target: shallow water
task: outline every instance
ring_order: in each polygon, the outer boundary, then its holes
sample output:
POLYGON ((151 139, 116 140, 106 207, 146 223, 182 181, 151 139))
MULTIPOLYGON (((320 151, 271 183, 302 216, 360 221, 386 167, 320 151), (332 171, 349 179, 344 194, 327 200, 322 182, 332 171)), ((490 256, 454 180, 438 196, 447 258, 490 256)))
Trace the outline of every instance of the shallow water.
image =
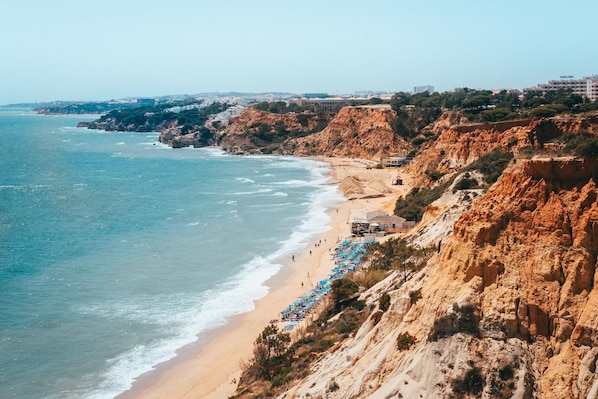
POLYGON ((92 119, 84 116, 39 116, 25 110, 0 109, 0 264, 0 398, 109 398, 129 388, 134 378, 151 369, 153 365, 173 357, 176 349, 196 340, 198 334, 224 324, 230 316, 253 309, 253 301, 268 292, 263 282, 279 271, 292 254, 327 227, 326 209, 341 200, 334 186, 329 184, 327 165, 309 160, 280 157, 230 157, 215 149, 171 149, 157 142, 157 133, 111 133, 75 128, 77 121, 92 119))

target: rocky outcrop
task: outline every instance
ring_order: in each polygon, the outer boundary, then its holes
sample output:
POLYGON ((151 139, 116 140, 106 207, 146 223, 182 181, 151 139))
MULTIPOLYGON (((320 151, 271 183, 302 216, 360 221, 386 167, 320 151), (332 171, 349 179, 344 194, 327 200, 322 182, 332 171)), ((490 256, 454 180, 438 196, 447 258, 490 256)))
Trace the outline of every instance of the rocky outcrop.
POLYGON ((447 113, 425 130, 431 135, 438 136, 436 140, 426 143, 418 155, 408 167, 409 171, 421 175, 421 171, 430 170, 446 173, 453 172, 473 162, 489 152, 498 149, 504 151, 510 151, 516 154, 529 147, 536 149, 554 149, 549 142, 569 133, 583 133, 598 134, 598 113, 574 115, 565 115, 544 119, 525 119, 492 123, 477 123, 473 124, 463 123, 464 118, 457 113, 447 113))
POLYGON ((220 145, 230 153, 261 153, 271 143, 277 143, 269 152, 283 155, 348 157, 379 161, 384 157, 396 155, 405 155, 413 148, 392 130, 391 123, 396 114, 386 104, 377 106, 366 106, 344 107, 337 115, 320 114, 316 115, 304 114, 285 114, 281 115, 252 109, 247 110, 237 117, 231 118, 228 126, 221 136, 220 145), (267 125, 272 127, 273 132, 279 129, 290 133, 285 136, 281 133, 279 138, 273 133, 259 137, 260 125, 267 125))
POLYGON ((319 130, 328 123, 333 116, 329 114, 276 114, 251 108, 238 115, 229 119, 227 127, 218 136, 218 143, 226 151, 233 154, 262 153, 265 147, 272 146, 265 152, 282 153, 279 149, 280 143, 293 136, 301 136, 309 134, 314 131, 319 130))
POLYGON ((176 120, 172 121, 163 121, 163 123, 156 125, 150 123, 146 120, 142 123, 131 122, 127 123, 123 123, 114 118, 104 116, 97 120, 90 122, 85 122, 78 124, 78 127, 85 127, 89 129, 97 129, 107 131, 132 132, 161 132, 166 129, 172 128, 176 126, 177 122, 176 120))
POLYGON ((278 123, 283 123, 288 130, 294 129, 307 132, 314 129, 319 123, 323 122, 327 123, 333 116, 326 114, 275 114, 270 112, 258 110, 254 108, 249 108, 239 115, 230 118, 225 132, 226 136, 241 135, 247 133, 247 128, 259 124, 265 124, 274 126, 278 123))
POLYGON ((216 145, 216 142, 213 129, 211 130, 205 127, 192 130, 183 135, 181 126, 175 126, 163 130, 160 134, 158 140, 163 143, 173 148, 193 147, 197 148, 216 145))
POLYGON ((349 157, 380 161, 382 157, 405 155, 412 150, 411 145, 393 131, 391 123, 396 116, 394 111, 388 105, 379 105, 375 106, 364 106, 344 107, 334 118, 325 129, 318 133, 305 137, 291 140, 285 143, 283 153, 302 156, 311 155, 319 155, 341 157, 349 157))
POLYGON ((380 316, 365 323, 355 335, 339 345, 339 349, 323 357, 315 366, 312 374, 280 396, 287 398, 323 397, 334 398, 444 397, 533 398, 561 399, 595 397, 598 392, 598 295, 595 289, 598 248, 598 160, 569 158, 537 159, 516 161, 489 191, 475 200, 472 207, 454 223, 454 233, 443 240, 441 248, 424 269, 405 282, 397 272, 360 296, 371 306, 377 306, 378 298, 386 292, 391 296, 391 307, 380 316), (415 339, 410 346, 397 344, 406 332, 415 339), (420 289, 422 298, 414 304, 410 297, 410 293, 420 289))

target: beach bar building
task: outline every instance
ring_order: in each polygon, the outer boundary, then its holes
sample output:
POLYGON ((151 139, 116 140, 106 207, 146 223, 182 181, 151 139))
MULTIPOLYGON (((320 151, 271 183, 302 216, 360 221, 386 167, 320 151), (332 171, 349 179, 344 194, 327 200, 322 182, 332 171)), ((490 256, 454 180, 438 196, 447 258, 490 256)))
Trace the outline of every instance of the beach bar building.
POLYGON ((382 235, 389 233, 403 232, 409 229, 415 225, 415 221, 408 221, 401 217, 394 215, 390 215, 381 211, 351 210, 349 221, 352 235, 357 236, 362 236, 366 234, 374 234, 381 233, 382 235))
POLYGON ((356 236, 360 236, 364 234, 369 232, 369 222, 367 218, 367 212, 364 208, 360 210, 351 210, 349 218, 349 223, 351 227, 351 234, 356 236))

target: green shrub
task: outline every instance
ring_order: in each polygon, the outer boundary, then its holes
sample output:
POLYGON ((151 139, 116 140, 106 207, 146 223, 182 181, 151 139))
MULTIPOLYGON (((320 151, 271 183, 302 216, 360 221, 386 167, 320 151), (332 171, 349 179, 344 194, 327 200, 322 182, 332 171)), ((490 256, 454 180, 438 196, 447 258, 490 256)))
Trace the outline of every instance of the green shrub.
POLYGON ((338 390, 340 388, 338 384, 333 377, 331 379, 327 386, 326 392, 334 392, 338 390))
POLYGON ((397 342, 397 349, 401 351, 410 349, 415 343, 416 342, 416 338, 407 332, 406 333, 402 333, 398 335, 397 342))
POLYGON ((386 271, 373 268, 368 268, 362 273, 355 277, 355 279, 359 285, 365 288, 366 290, 372 287, 376 284, 384 279, 387 275, 386 271))
POLYGON ((417 289, 419 290, 410 291, 409 293, 410 301, 411 305, 414 305, 418 300, 422 298, 421 289, 417 289))
POLYGON ((477 310, 473 305, 467 304, 460 307, 455 302, 452 312, 443 317, 437 318, 434 322, 430 335, 430 339, 434 341, 443 338, 459 333, 464 333, 476 336, 479 335, 479 316, 477 310))
POLYGON ((346 301, 356 293, 359 291, 359 285, 354 281, 348 278, 343 278, 332 281, 332 297, 336 307, 340 308, 341 304, 346 301))
POLYGON ((402 217, 408 220, 412 220, 417 222, 421 221, 423 215, 426 207, 441 196, 448 186, 450 182, 446 182, 433 188, 422 188, 424 189, 415 188, 403 198, 398 199, 395 205, 394 214, 402 217))
POLYGON ((432 181, 436 181, 443 177, 444 175, 444 173, 439 172, 436 170, 426 170, 425 173, 432 181))
POLYGON ((511 364, 507 364, 499 370, 499 375, 500 379, 504 381, 512 379, 514 375, 514 369, 512 365, 511 364))
POLYGON ((379 300, 379 308, 384 312, 386 312, 388 309, 390 305, 390 301, 391 299, 389 294, 387 293, 386 293, 382 295, 379 300))
POLYGON ((570 139, 565 146, 564 151, 570 154, 579 156, 583 157, 594 158, 598 157, 598 137, 585 135, 579 135, 570 139))
POLYGON ((350 334, 357 330, 361 325, 363 321, 363 317, 359 313, 359 312, 353 309, 346 309, 340 316, 338 320, 337 325, 336 332, 340 334, 350 334))
POLYGON ((463 178, 455 185, 455 190, 453 191, 465 190, 478 187, 478 184, 476 179, 467 176, 463 178))
POLYGON ((481 369, 477 367, 474 367, 469 370, 466 373, 462 378, 454 380, 453 385, 453 391, 458 394, 464 394, 477 395, 481 393, 484 387, 485 383, 485 377, 481 374, 481 369))
POLYGON ((371 316, 373 323, 374 326, 378 324, 380 321, 384 313, 383 311, 379 310, 374 313, 371 316))
POLYGON ((513 157, 513 154, 509 152, 505 152, 498 150, 496 150, 486 154, 468 166, 463 170, 468 171, 477 170, 484 175, 484 181, 489 184, 493 183, 498 179, 513 157))

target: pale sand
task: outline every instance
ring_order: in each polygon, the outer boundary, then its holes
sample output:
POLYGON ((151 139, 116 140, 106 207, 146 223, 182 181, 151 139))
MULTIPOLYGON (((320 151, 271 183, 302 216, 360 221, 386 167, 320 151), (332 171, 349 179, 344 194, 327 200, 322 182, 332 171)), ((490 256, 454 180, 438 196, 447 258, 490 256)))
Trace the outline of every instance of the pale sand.
POLYGON ((349 176, 356 177, 364 187, 364 193, 357 195, 349 195, 349 198, 376 194, 380 193, 381 183, 385 191, 391 191, 383 197, 363 199, 355 198, 342 202, 337 208, 329 210, 331 220, 329 224, 330 230, 319 236, 289 263, 289 268, 266 283, 270 290, 267 296, 255 302, 255 310, 234 318, 227 325, 213 332, 207 343, 203 341, 203 348, 197 352, 193 352, 193 346, 184 354, 164 365, 158 367, 158 371, 143 376, 134 385, 132 389, 119 396, 118 399, 133 398, 205 398, 218 399, 227 398, 235 393, 236 385, 232 381, 238 381, 241 374, 241 363, 248 360, 252 355, 253 343, 258 335, 271 320, 278 318, 279 312, 308 291, 317 282, 328 277, 334 265, 330 250, 336 246, 337 240, 350 236, 349 216, 351 209, 383 210, 391 214, 397 196, 406 192, 407 186, 391 186, 391 179, 397 175, 396 169, 366 169, 366 163, 357 160, 332 158, 320 158, 320 160, 330 163, 333 168, 332 178, 334 182, 340 182, 349 176))

